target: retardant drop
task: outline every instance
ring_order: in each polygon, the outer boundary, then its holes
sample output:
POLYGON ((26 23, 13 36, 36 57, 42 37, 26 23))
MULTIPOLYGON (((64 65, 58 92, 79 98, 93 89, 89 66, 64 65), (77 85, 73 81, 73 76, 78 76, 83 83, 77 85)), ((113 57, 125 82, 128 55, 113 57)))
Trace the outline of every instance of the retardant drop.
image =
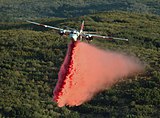
POLYGON ((93 96, 102 91, 110 87, 118 81, 118 80, 128 76, 132 75, 141 71, 142 69, 142 65, 136 60, 132 58, 122 54, 110 51, 105 51, 86 43, 77 41, 78 42, 71 42, 68 46, 68 50, 64 61, 60 69, 58 76, 58 81, 55 88, 53 93, 54 95, 53 100, 56 101, 59 107, 62 107, 66 105, 71 106, 77 106, 82 104, 92 99, 93 96))

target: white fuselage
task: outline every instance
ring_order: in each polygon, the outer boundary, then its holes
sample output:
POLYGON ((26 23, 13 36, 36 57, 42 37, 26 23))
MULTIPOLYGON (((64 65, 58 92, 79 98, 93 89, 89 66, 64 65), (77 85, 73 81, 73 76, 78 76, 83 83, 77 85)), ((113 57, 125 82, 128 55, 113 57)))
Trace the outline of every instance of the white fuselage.
POLYGON ((71 39, 74 41, 77 41, 80 33, 78 31, 74 30, 70 32, 69 37, 71 39))

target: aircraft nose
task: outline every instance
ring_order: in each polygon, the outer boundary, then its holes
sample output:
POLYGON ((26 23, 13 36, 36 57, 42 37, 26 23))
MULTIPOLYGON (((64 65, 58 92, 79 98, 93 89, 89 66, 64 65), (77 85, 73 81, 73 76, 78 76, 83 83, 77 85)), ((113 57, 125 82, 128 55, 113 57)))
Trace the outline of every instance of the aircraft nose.
POLYGON ((71 37, 72 42, 73 41, 77 41, 78 40, 74 37, 71 37))
POLYGON ((75 35, 71 34, 70 36, 71 40, 76 41, 77 41, 77 37, 78 39, 77 35, 75 35))

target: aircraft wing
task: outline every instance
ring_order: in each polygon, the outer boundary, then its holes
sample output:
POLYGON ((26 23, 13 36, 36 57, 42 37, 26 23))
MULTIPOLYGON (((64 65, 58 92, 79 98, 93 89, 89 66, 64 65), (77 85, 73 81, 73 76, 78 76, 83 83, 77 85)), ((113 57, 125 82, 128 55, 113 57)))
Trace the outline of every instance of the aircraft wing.
POLYGON ((91 31, 83 31, 83 33, 88 34, 95 34, 99 32, 91 31))
MULTIPOLYGON (((60 28, 47 25, 38 23, 36 22, 29 21, 27 20, 28 23, 30 23, 41 26, 48 28, 49 28, 56 30, 60 30, 58 31, 63 30, 65 29, 60 28)), ((65 32, 72 32, 69 30, 65 30, 65 32)))
POLYGON ((98 38, 109 39, 121 40, 128 41, 128 39, 123 38, 119 38, 106 36, 99 35, 93 34, 85 34, 85 38, 87 36, 94 38, 98 38))

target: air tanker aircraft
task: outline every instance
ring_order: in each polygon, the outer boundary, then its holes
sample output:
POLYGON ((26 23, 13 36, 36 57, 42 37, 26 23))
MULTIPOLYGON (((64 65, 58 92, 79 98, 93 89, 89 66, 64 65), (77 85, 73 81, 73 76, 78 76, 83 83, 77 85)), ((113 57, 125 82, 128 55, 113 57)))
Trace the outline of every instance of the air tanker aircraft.
POLYGON ((83 31, 84 26, 84 22, 83 20, 81 26, 80 31, 77 30, 72 28, 66 29, 62 29, 60 28, 47 25, 38 23, 37 22, 27 21, 27 22, 37 25, 42 26, 44 27, 53 29, 58 31, 60 36, 69 36, 69 37, 72 41, 76 41, 75 42, 79 40, 82 41, 83 39, 88 41, 89 42, 93 40, 93 38, 97 38, 108 39, 112 39, 121 40, 128 41, 128 39, 120 38, 105 36, 93 34, 85 31, 83 31))

